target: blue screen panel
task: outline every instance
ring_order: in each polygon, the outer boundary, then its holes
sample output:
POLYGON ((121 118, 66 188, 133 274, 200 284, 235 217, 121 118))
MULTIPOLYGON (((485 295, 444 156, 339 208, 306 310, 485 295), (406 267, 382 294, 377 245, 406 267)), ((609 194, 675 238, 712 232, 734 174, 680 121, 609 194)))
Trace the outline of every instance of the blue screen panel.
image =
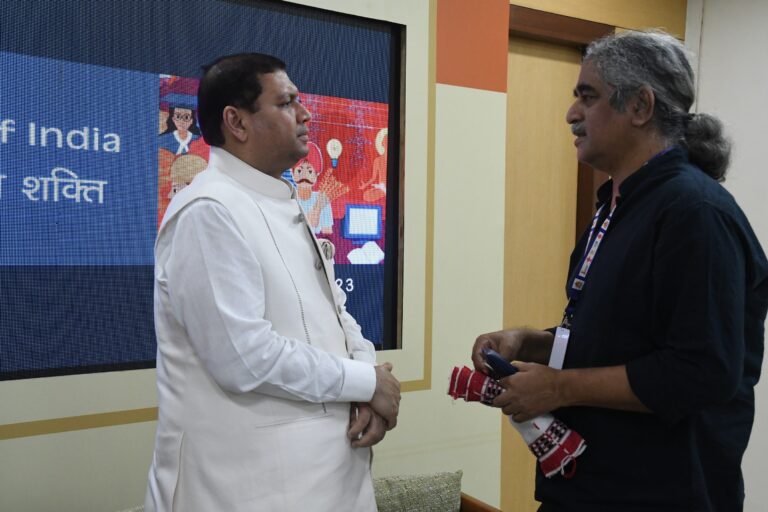
POLYGON ((195 110, 196 80, 203 65, 222 55, 253 51, 274 54, 287 62, 289 74, 314 110, 313 140, 323 152, 333 145, 344 153, 325 157, 348 192, 330 205, 328 225, 317 234, 337 244, 337 283, 348 295, 348 307, 372 342, 385 349, 393 295, 390 289, 393 257, 388 218, 397 218, 397 211, 389 215, 387 168, 387 131, 398 125, 398 84, 399 26, 277 2, 263 1, 172 0, 132 2, 112 0, 49 1, 6 0, 0 3, 0 178, 0 380, 153 366, 156 349, 153 321, 153 247, 159 219, 171 195, 185 184, 176 169, 182 159, 204 165, 208 150, 199 136, 190 145, 192 155, 178 155, 167 129, 171 108, 195 110), (367 216, 379 220, 362 225, 353 219, 367 216), (364 209, 345 210, 344 205, 362 204, 364 209))

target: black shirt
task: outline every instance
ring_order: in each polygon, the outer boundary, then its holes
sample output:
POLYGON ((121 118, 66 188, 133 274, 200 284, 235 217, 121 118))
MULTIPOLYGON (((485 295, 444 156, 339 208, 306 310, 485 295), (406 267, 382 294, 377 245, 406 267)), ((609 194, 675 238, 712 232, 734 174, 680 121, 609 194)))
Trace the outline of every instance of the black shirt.
MULTIPOLYGON (((740 466, 754 420, 754 387, 761 371, 765 315, 768 308, 768 262, 744 214, 728 191, 688 161, 686 151, 675 148, 650 161, 620 184, 620 197, 610 226, 591 267, 575 311, 564 368, 581 368, 626 365, 631 389, 653 413, 647 414, 588 407, 563 408, 553 413, 585 438, 587 449, 577 460, 575 476, 568 480, 559 475, 549 479, 537 473, 536 499, 545 503, 541 510, 588 511, 707 511, 730 512, 742 510, 744 493, 740 466)), ((586 249, 586 232, 571 255, 570 275, 586 249)), ((610 203, 611 182, 597 193, 601 201, 610 203)))

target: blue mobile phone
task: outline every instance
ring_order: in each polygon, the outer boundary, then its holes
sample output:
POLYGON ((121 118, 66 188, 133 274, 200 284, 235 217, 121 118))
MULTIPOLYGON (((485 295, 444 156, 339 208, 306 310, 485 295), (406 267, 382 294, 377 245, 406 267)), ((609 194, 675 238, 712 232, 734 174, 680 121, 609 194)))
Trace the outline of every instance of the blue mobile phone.
POLYGON ((482 352, 485 358, 485 364, 492 372, 494 377, 498 379, 511 375, 517 372, 518 368, 513 365, 492 349, 484 348, 482 352))

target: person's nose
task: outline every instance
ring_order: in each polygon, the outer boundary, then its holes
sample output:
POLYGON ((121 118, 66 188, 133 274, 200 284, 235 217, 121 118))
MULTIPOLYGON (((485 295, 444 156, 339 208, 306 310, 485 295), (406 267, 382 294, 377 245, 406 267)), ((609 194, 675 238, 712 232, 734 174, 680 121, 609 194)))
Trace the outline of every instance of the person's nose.
POLYGON ((298 114, 299 118, 299 122, 303 124, 307 123, 311 120, 312 116, 310 111, 302 104, 298 104, 300 108, 298 114))
POLYGON ((578 99, 572 103, 572 104, 567 111, 565 119, 568 124, 573 124, 580 121, 582 119, 580 110, 578 106, 578 99))

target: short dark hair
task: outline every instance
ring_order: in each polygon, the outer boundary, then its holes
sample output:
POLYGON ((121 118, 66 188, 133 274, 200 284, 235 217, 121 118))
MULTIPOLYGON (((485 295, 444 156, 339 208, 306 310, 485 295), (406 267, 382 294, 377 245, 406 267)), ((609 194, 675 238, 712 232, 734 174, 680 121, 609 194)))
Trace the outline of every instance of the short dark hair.
POLYGON ((205 142, 212 146, 222 146, 225 141, 221 128, 223 111, 226 106, 244 108, 252 112, 256 112, 256 102, 262 91, 260 76, 280 70, 285 70, 286 66, 282 60, 272 56, 256 53, 246 53, 221 57, 203 67, 203 74, 198 91, 198 120, 205 142))

